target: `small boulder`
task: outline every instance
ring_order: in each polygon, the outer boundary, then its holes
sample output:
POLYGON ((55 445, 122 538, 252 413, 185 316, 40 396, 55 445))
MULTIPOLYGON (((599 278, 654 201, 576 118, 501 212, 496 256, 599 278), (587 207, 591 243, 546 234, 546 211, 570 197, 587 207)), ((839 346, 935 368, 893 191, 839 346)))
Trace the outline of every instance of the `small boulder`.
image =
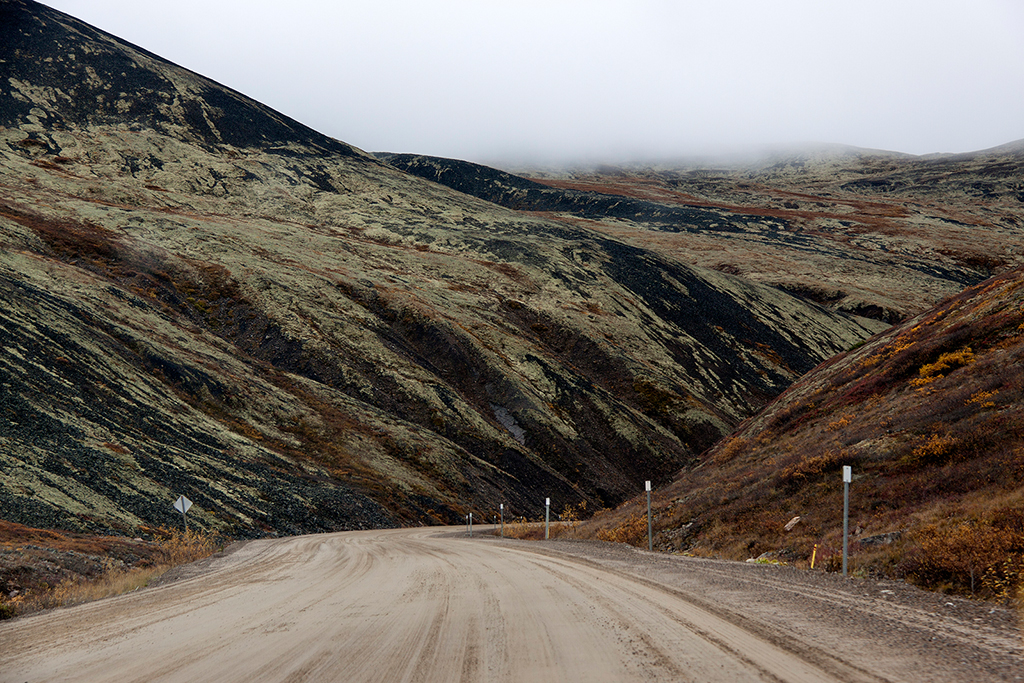
POLYGON ((896 531, 897 532, 892 532, 874 535, 859 539, 860 546, 884 545, 888 545, 900 540, 902 536, 902 532, 896 531))

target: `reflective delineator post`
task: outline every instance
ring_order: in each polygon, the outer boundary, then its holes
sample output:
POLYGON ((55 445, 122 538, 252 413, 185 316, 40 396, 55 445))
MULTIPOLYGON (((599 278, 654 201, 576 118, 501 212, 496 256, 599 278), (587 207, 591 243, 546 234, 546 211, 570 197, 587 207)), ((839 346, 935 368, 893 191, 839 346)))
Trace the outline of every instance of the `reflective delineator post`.
POLYGON ((473 516, 472 513, 469 513, 468 520, 469 536, 472 536, 472 520, 473 516))
POLYGON ((550 502, 550 498, 546 498, 545 509, 545 540, 549 540, 549 520, 550 502))
POLYGON ((503 512, 504 506, 502 502, 499 507, 500 511, 501 525, 501 530, 500 534, 503 539, 504 533, 504 521, 503 512))
POLYGON ((648 531, 648 547, 649 551, 653 551, 652 523, 651 506, 651 482, 646 480, 647 513, 648 531))
POLYGON ((842 573, 845 578, 847 576, 848 558, 848 542, 849 520, 849 489, 852 478, 852 470, 851 466, 843 466, 844 498, 843 529, 843 544, 842 573))

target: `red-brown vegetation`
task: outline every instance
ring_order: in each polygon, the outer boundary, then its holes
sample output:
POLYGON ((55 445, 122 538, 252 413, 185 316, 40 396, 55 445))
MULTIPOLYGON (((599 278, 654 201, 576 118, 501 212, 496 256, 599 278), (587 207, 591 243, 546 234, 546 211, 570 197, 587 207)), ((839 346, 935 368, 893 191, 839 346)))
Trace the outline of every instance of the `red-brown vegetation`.
MULTIPOLYGON (((943 302, 939 307, 828 363, 805 377, 763 412, 704 455, 700 464, 682 472, 674 483, 659 493, 655 528, 661 549, 742 560, 768 553, 806 567, 817 545, 817 567, 836 568, 841 545, 842 497, 841 467, 850 464, 856 476, 851 486, 852 568, 857 572, 900 577, 929 588, 1002 600, 1014 596, 1024 575, 1024 279, 1024 269, 1014 270, 943 302), (797 514, 802 520, 789 532, 782 527, 797 514)), ((592 537, 628 527, 644 502, 638 498, 586 526, 583 533, 592 537)), ((624 536, 622 540, 640 545, 645 540, 624 536)))
POLYGON ((185 532, 145 527, 138 530, 148 538, 130 538, 115 536, 97 536, 34 528, 0 520, 0 619, 12 618, 45 609, 72 605, 137 589, 144 586, 172 568, 210 556, 224 546, 220 537, 192 530, 185 532))

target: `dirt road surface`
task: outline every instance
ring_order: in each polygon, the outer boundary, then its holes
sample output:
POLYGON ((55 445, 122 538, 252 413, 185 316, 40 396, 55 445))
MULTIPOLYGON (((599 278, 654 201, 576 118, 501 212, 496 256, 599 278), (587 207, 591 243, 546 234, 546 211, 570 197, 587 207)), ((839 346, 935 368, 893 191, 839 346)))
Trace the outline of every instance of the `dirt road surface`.
POLYGON ((659 555, 608 544, 569 542, 528 543, 430 528, 342 533, 255 541, 184 571, 177 580, 127 595, 0 624, 0 682, 51 681, 383 681, 588 681, 959 681, 1024 680, 1024 652, 1014 612, 987 604, 924 593, 904 586, 768 567, 659 555))

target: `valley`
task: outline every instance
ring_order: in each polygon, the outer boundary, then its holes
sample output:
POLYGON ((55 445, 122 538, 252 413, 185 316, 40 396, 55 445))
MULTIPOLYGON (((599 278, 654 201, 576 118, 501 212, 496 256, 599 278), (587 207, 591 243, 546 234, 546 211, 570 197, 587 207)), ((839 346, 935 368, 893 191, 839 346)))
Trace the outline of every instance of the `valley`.
POLYGON ((904 578, 954 593, 1012 600, 1024 552, 1020 351, 1024 215, 1024 145, 1019 141, 969 154, 916 156, 838 146, 805 147, 743 160, 690 160, 589 168, 491 168, 460 160, 360 150, 115 36, 29 0, 0 1, 0 146, 0 487, 0 595, 12 596, 96 572, 85 550, 27 551, 23 538, 68 533, 79 549, 105 538, 137 539, 139 551, 117 550, 118 568, 146 565, 144 545, 178 527, 177 496, 194 500, 190 523, 204 534, 230 540, 459 523, 468 515, 538 518, 546 501, 603 512, 579 532, 590 539, 614 530, 625 541, 646 480, 655 485, 660 550, 738 559, 764 555, 802 566, 819 543, 835 556, 834 469, 853 463, 870 493, 855 505, 863 537, 901 533, 901 546, 864 558, 861 573, 904 578), (961 551, 964 538, 993 550, 982 557, 961 551), (779 530, 796 515, 805 520, 793 535, 779 530))

